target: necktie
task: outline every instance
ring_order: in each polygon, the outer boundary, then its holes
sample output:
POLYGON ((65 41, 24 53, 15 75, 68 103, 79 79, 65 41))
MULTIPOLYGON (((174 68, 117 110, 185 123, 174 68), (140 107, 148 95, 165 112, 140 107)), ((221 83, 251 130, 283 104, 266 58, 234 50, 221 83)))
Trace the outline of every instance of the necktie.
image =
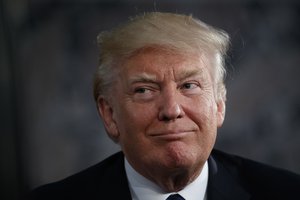
POLYGON ((165 200, 185 200, 181 195, 177 194, 172 194, 165 200))

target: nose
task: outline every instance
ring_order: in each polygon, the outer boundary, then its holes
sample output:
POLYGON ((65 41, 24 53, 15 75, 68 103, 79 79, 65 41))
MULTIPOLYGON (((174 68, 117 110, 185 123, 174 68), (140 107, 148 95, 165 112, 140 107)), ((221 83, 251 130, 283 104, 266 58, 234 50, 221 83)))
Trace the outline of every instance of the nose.
POLYGON ((171 92, 167 92, 167 94, 163 95, 162 98, 161 105, 159 111, 159 120, 164 121, 171 121, 176 119, 181 118, 184 116, 184 112, 181 106, 179 99, 179 97, 177 97, 177 95, 175 91, 171 92))

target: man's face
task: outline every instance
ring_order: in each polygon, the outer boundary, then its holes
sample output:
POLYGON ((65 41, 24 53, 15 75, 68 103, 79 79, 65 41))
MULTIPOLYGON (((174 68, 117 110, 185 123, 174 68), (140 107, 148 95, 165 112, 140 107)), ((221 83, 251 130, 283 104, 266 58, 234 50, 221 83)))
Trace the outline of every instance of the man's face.
POLYGON ((100 111, 109 135, 118 141, 129 163, 139 172, 147 177, 151 177, 151 173, 155 170, 167 171, 179 169, 191 169, 195 171, 200 171, 204 163, 207 159, 212 149, 215 142, 218 127, 222 125, 224 116, 224 101, 216 101, 214 82, 211 76, 209 62, 207 62, 199 56, 195 55, 190 56, 178 54, 172 54, 162 50, 147 49, 131 57, 124 62, 117 76, 117 81, 112 90, 112 98, 110 102, 100 102, 100 111))

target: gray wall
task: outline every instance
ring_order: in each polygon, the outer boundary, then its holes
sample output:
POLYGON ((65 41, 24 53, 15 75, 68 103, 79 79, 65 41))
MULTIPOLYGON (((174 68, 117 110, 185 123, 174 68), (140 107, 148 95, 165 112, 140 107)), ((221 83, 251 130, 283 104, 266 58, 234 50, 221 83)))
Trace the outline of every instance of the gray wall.
POLYGON ((0 141, 1 165, 0 172, 2 189, 0 199, 14 199, 27 190, 42 184, 57 180, 81 170, 103 159, 120 148, 107 138, 97 113, 92 96, 92 79, 97 63, 97 53, 96 36, 100 31, 109 29, 124 21, 130 16, 143 12, 156 10, 192 14, 208 23, 226 30, 232 36, 232 46, 229 54, 227 83, 228 91, 227 114, 224 126, 220 129, 218 141, 216 146, 220 149, 300 173, 300 101, 299 79, 300 71, 300 3, 296 1, 240 1, 236 0, 226 1, 206 0, 170 1, 140 1, 136 0, 116 1, 77 0, 73 1, 63 0, 59 1, 51 0, 1 0, 0 56, 1 72, 0 70, 2 96, 0 100, 1 108, 1 135, 0 141))

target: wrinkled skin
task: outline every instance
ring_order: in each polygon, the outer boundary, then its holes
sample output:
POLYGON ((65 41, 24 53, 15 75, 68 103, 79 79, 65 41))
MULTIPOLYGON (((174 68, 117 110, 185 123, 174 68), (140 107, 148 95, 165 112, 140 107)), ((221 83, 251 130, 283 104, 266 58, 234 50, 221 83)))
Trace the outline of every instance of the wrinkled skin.
POLYGON ((111 91, 111 98, 99 97, 98 102, 98 108, 109 136, 119 143, 128 161, 136 171, 157 184, 167 192, 179 191, 196 178, 200 173, 214 145, 217 133, 217 128, 223 124, 225 109, 225 103, 222 99, 216 100, 214 80, 210 68, 210 63, 206 57, 197 55, 187 55, 170 53, 163 50, 147 49, 136 54, 123 62, 111 91))

